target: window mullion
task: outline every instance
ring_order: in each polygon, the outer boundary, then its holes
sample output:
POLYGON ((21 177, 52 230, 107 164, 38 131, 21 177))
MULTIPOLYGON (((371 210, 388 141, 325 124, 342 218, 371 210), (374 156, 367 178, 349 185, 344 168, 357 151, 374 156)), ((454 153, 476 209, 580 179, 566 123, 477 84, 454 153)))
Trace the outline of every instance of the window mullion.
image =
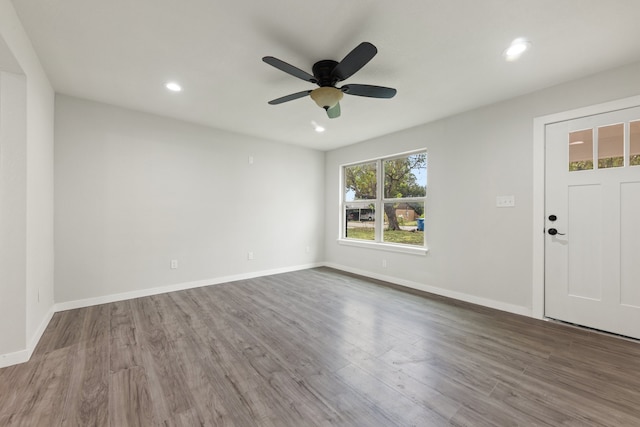
POLYGON ((421 197, 417 197, 397 198, 390 198, 386 199, 384 198, 383 197, 382 202, 389 203, 393 203, 414 202, 418 202, 426 200, 426 196, 419 196, 421 197))
POLYGON ((383 164, 382 159, 377 159, 377 187, 376 208, 376 212, 380 212, 376 214, 377 220, 375 226, 375 242, 382 242, 382 238, 384 222, 384 209, 382 201, 384 181, 383 164))

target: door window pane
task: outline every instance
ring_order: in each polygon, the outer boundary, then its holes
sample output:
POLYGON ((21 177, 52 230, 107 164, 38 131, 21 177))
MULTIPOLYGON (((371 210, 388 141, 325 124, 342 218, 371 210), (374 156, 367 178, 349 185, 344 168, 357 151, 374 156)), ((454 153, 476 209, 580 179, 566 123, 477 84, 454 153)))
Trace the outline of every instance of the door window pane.
POLYGON ((640 121, 634 121, 630 123, 630 165, 640 165, 640 121))
POLYGON ((593 132, 591 128, 586 130, 577 131, 569 133, 569 171, 589 170, 593 168, 593 132))
POLYGON ((624 123, 611 125, 598 128, 598 168, 603 169, 603 168, 622 167, 624 166, 624 123))

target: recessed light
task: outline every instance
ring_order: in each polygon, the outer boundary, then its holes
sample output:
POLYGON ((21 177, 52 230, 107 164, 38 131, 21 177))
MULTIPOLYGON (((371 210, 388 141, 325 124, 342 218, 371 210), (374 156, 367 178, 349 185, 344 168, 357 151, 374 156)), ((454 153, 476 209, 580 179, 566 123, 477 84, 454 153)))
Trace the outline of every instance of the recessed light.
POLYGON ((507 61, 515 61, 531 46, 531 42, 523 38, 518 38, 513 40, 511 44, 503 53, 504 56, 507 61))
POLYGON ((169 82, 165 85, 167 89, 174 92, 178 92, 182 91, 182 87, 177 83, 175 82, 169 82))
POLYGON ((316 121, 311 121, 312 126, 314 126, 314 130, 318 133, 321 133, 325 131, 325 128, 321 125, 315 122, 316 121))

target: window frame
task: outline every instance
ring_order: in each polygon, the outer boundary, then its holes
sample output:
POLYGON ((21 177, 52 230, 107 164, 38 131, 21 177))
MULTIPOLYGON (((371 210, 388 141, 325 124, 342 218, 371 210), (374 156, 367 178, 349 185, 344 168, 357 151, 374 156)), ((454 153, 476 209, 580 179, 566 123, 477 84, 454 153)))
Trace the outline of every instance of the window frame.
MULTIPOLYGON (((384 198, 384 167, 385 161, 403 158, 417 154, 428 154, 427 148, 423 148, 406 152, 348 163, 340 165, 340 181, 339 226, 338 243, 342 245, 404 253, 423 255, 429 252, 425 234, 423 245, 416 245, 388 242, 383 241, 384 235, 384 203, 422 203, 426 212, 427 195, 419 197, 389 198, 384 198), (350 201, 346 201, 346 167, 361 165, 369 163, 376 163, 376 198, 350 201), (376 214, 376 219, 382 217, 382 221, 375 220, 374 235, 374 240, 364 240, 349 238, 345 236, 347 220, 346 213, 347 205, 352 208, 366 208, 373 204, 376 214)), ((428 155, 426 171, 428 177, 428 155)))

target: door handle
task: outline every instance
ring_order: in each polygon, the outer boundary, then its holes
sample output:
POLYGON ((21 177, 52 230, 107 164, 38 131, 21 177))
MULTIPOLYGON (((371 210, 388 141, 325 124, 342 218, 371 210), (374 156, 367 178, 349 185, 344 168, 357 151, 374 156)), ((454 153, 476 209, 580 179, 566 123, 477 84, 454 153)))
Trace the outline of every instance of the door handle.
POLYGON ((549 228, 548 231, 549 234, 553 236, 558 235, 565 235, 565 233, 560 233, 554 228, 549 228))

